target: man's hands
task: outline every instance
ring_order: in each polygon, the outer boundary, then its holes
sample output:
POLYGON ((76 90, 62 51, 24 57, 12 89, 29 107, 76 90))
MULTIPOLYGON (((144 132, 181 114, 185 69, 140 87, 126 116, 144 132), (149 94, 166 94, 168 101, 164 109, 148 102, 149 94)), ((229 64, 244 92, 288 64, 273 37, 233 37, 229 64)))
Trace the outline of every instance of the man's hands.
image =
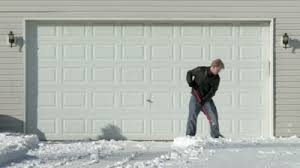
POLYGON ((200 102, 201 107, 202 106, 206 103, 202 100, 200 102))
POLYGON ((189 87, 193 87, 196 86, 196 82, 193 80, 192 82, 188 83, 189 87))

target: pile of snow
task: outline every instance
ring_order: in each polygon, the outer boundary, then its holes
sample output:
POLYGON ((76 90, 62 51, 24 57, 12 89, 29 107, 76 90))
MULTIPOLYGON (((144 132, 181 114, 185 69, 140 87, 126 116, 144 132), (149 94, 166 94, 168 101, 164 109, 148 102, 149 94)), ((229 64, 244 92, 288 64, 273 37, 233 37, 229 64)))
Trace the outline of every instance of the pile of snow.
POLYGON ((35 135, 26 135, 19 133, 15 133, 3 132, 5 133, 0 133, 0 166, 4 164, 21 158, 25 156, 28 150, 31 149, 35 148, 38 146, 39 140, 37 136, 35 135))
POLYGON ((268 144, 278 144, 276 143, 282 144, 299 143, 300 145, 300 138, 295 135, 294 136, 288 137, 262 137, 242 139, 237 139, 233 140, 229 138, 220 138, 216 139, 216 138, 207 137, 203 138, 195 136, 186 136, 178 137, 174 138, 174 140, 171 146, 174 149, 194 147, 198 146, 207 147, 213 147, 211 146, 220 147, 225 146, 240 145, 253 144, 251 145, 268 144))
POLYGON ((197 144, 198 143, 200 142, 197 142, 199 139, 195 137, 176 137, 173 142, 172 147, 177 148, 175 147, 181 148, 185 148, 189 146, 193 146, 197 144))
POLYGON ((68 165, 79 160, 80 160, 82 165, 76 165, 79 167, 85 167, 91 164, 96 164, 102 159, 121 150, 123 150, 126 145, 125 141, 105 140, 99 140, 97 141, 57 141, 59 142, 51 141, 43 141, 38 144, 39 147, 32 150, 28 151, 27 155, 35 159, 28 160, 24 159, 21 166, 17 163, 12 162, 9 166, 12 167, 38 167, 43 168, 54 167, 58 167, 68 165))
POLYGON ((233 141, 230 139, 221 138, 219 139, 214 139, 209 137, 203 138, 195 136, 181 136, 183 137, 178 137, 174 138, 174 140, 171 146, 172 148, 176 149, 192 147, 198 146, 202 146, 223 144, 227 142, 228 143, 233 141))

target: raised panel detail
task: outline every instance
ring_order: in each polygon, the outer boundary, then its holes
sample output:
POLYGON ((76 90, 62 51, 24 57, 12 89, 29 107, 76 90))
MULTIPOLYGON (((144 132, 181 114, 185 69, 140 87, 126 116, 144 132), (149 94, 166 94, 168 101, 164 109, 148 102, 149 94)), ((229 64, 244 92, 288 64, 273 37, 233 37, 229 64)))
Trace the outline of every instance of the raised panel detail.
POLYGON ((144 105, 144 93, 138 92, 125 92, 121 93, 121 106, 126 107, 143 107, 144 105))
POLYGON ((142 24, 138 24, 132 23, 130 24, 124 24, 123 27, 123 36, 129 36, 127 37, 136 36, 144 36, 144 25, 142 24))
POLYGON ((247 68, 243 69, 240 69, 239 74, 239 80, 244 81, 257 81, 262 80, 261 69, 255 68, 247 69, 249 68, 245 69, 247 68))
POLYGON ((156 134, 172 134, 173 132, 173 121, 171 120, 152 120, 151 123, 151 133, 156 134))
POLYGON ((41 67, 38 73, 39 73, 39 76, 38 77, 41 82, 57 82, 57 74, 56 69, 57 71, 56 67, 41 67))
POLYGON ((111 67, 93 67, 92 70, 92 80, 104 82, 106 81, 109 82, 113 82, 115 74, 114 76, 114 69, 111 67))
POLYGON ((122 129, 124 133, 137 134, 137 133, 139 134, 143 134, 145 129, 145 128, 144 124, 145 126, 144 120, 122 120, 122 129))
POLYGON ((41 25, 37 27, 37 36, 41 37, 46 36, 55 36, 56 34, 56 28, 55 26, 50 24, 51 25, 47 24, 42 25, 41 23, 41 25))
POLYGON ((151 81, 154 82, 171 82, 173 79, 173 69, 171 68, 151 68, 151 81))
POLYGON ((230 68, 226 68, 226 71, 221 71, 220 75, 221 77, 221 81, 224 82, 222 81, 227 82, 233 82, 233 70, 230 68))
POLYGON ((94 133, 101 134, 103 133, 103 129, 106 130, 111 128, 115 125, 116 121, 114 120, 92 120, 92 132, 94 133))
POLYGON ((163 109, 167 109, 165 108, 169 109, 173 107, 173 98, 172 93, 168 92, 162 92, 164 91, 160 92, 156 91, 157 92, 151 92, 150 95, 152 103, 150 103, 150 108, 153 110, 161 109, 159 110, 163 109))
POLYGON ((204 32, 204 27, 202 27, 197 24, 188 24, 190 25, 185 25, 180 27, 181 29, 181 35, 184 36, 190 36, 194 37, 196 36, 200 37, 203 36, 204 32))
POLYGON ((84 133, 85 131, 85 124, 84 120, 78 119, 66 119, 68 120, 63 120, 63 132, 66 133, 84 133))
POLYGON ((221 25, 223 26, 211 26, 210 29, 210 35, 213 36, 232 36, 233 32, 232 27, 230 24, 226 26, 221 25))
POLYGON ((229 46, 223 45, 225 46, 217 45, 212 45, 214 46, 210 46, 210 55, 211 59, 214 59, 219 58, 223 60, 223 61, 228 60, 232 60, 233 54, 233 50, 232 46, 227 45, 229 46))
POLYGON ((226 120, 222 119, 224 120, 219 120, 219 124, 221 128, 220 129, 222 130, 220 130, 224 135, 229 134, 233 134, 233 125, 232 120, 226 120))
POLYGON ((113 60, 115 57, 115 46, 113 45, 93 45, 93 49, 94 59, 99 60, 97 59, 113 60))
POLYGON ((240 29, 240 36, 246 36, 242 38, 245 38, 247 36, 252 37, 250 38, 257 37, 261 36, 262 30, 262 28, 261 27, 253 26, 241 26, 240 29))
POLYGON ((39 95, 39 103, 38 101, 39 107, 46 108, 52 107, 53 108, 57 107, 57 96, 55 91, 51 92, 50 91, 46 92, 42 92, 42 90, 39 95))
POLYGON ((167 37, 173 36, 173 27, 166 23, 158 23, 156 24, 152 24, 151 29, 151 36, 154 37, 158 37, 169 36, 167 37))
POLYGON ((85 51, 85 47, 82 45, 67 45, 63 46, 63 55, 64 59, 69 60, 84 60, 86 56, 85 51))
POLYGON ((151 59, 154 60, 170 60, 173 56, 173 50, 172 46, 168 45, 154 45, 152 46, 151 47, 151 59))
POLYGON ((63 95, 63 107, 66 108, 80 108, 84 107, 86 102, 85 101, 85 95, 84 93, 70 92, 64 92, 63 95))
POLYGON ((144 80, 144 68, 142 67, 122 67, 121 70, 121 80, 127 82, 143 82, 144 80))
POLYGON ((71 25, 69 26, 64 26, 63 29, 63 35, 66 36, 66 35, 71 36, 84 36, 85 34, 85 27, 81 25, 71 25))
POLYGON ((63 70, 63 80, 66 82, 76 82, 85 81, 86 79, 86 72, 85 68, 79 67, 65 67, 63 70))
POLYGON ((241 47, 240 48, 240 53, 239 53, 241 61, 242 60, 260 60, 262 56, 262 55, 261 47, 259 46, 243 46, 241 47))
POLYGON ((95 108, 112 107, 114 106, 114 94, 110 92, 93 92, 92 95, 93 105, 95 108))
POLYGON ((196 59, 200 61, 202 58, 203 60, 203 49, 201 45, 183 45, 181 49, 181 59, 196 59))
POLYGON ((52 134, 56 132, 56 124, 55 120, 41 119, 38 122, 38 127, 40 130, 40 131, 48 133, 52 133, 52 134))
MULTIPOLYGON (((255 90, 251 91, 251 90, 247 91, 241 91, 240 94, 239 104, 242 106, 247 106, 251 107, 256 105, 256 106, 260 105, 264 105, 263 104, 262 94, 259 92, 255 90)), ((258 107, 254 107, 252 108, 256 108, 258 107)))
POLYGON ((256 137, 261 135, 261 129, 262 129, 261 125, 261 121, 259 120, 252 120, 248 119, 250 120, 240 120, 239 125, 240 123, 240 134, 245 137, 252 137, 256 136, 256 137))
POLYGON ((233 106, 233 96, 232 92, 219 92, 217 93, 218 95, 217 97, 216 95, 213 99, 215 100, 216 104, 228 107, 229 106, 233 106))
POLYGON ((123 59, 133 60, 137 59, 140 60, 144 59, 145 55, 144 54, 144 47, 140 45, 123 45, 122 48, 123 50, 122 51, 123 59))
POLYGON ((56 50, 56 45, 52 44, 41 44, 39 47, 38 51, 38 55, 39 59, 44 60, 54 60, 54 62, 57 57, 56 50))
POLYGON ((98 24, 96 23, 92 25, 93 35, 96 36, 106 36, 110 37, 115 35, 115 25, 113 24, 98 24))

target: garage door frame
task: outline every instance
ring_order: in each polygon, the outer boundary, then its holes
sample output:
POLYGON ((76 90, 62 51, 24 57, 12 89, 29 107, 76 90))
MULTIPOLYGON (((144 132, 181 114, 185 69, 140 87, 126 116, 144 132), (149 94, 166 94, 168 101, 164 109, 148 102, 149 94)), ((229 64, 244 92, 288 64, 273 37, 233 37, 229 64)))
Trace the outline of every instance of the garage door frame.
POLYGON ((24 42, 23 50, 24 58, 23 56, 24 67, 23 71, 25 72, 23 80, 24 82, 24 93, 23 91, 24 99, 24 122, 23 129, 24 133, 28 133, 27 112, 27 84, 26 86, 27 80, 27 75, 26 68, 27 70, 26 53, 26 28, 27 22, 32 21, 83 21, 112 22, 116 21, 129 22, 162 22, 160 23, 169 22, 177 22, 184 23, 182 22, 193 23, 206 22, 221 23, 244 22, 268 22, 270 30, 269 49, 269 85, 268 90, 269 94, 268 107, 269 111, 267 113, 269 120, 269 129, 270 131, 268 136, 274 136, 275 128, 275 106, 274 102, 275 94, 274 89, 275 91, 274 84, 274 74, 275 70, 274 63, 274 48, 275 43, 274 40, 275 18, 23 18, 23 35, 25 43, 24 42))

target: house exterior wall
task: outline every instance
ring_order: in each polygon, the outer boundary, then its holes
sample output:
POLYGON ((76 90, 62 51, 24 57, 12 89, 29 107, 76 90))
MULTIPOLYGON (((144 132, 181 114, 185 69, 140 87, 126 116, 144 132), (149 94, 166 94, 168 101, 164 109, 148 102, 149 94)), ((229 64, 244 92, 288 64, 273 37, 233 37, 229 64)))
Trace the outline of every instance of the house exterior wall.
POLYGON ((300 43, 298 39, 300 38, 300 1, 291 0, 287 1, 271 0, 251 1, 247 0, 222 0, 198 1, 194 0, 186 1, 181 0, 169 1, 165 0, 161 1, 153 0, 123 0, 117 1, 89 0, 85 1, 69 0, 55 1, 57 0, 28 0, 24 1, 18 0, 0 1, 0 114, 5 122, 0 122, 0 127, 4 127, 11 128, 15 130, 22 130, 22 123, 25 119, 25 74, 24 69, 25 65, 24 58, 25 54, 23 46, 10 48, 7 43, 7 34, 11 29, 17 37, 24 38, 24 18, 74 18, 74 19, 87 18, 188 18, 275 18, 274 27, 274 88, 274 122, 275 126, 274 135, 281 136, 300 135, 300 105, 298 101, 300 98, 300 68, 298 65, 300 62, 300 43), (284 49, 281 44, 281 37, 286 31, 292 39, 291 48, 284 49))

